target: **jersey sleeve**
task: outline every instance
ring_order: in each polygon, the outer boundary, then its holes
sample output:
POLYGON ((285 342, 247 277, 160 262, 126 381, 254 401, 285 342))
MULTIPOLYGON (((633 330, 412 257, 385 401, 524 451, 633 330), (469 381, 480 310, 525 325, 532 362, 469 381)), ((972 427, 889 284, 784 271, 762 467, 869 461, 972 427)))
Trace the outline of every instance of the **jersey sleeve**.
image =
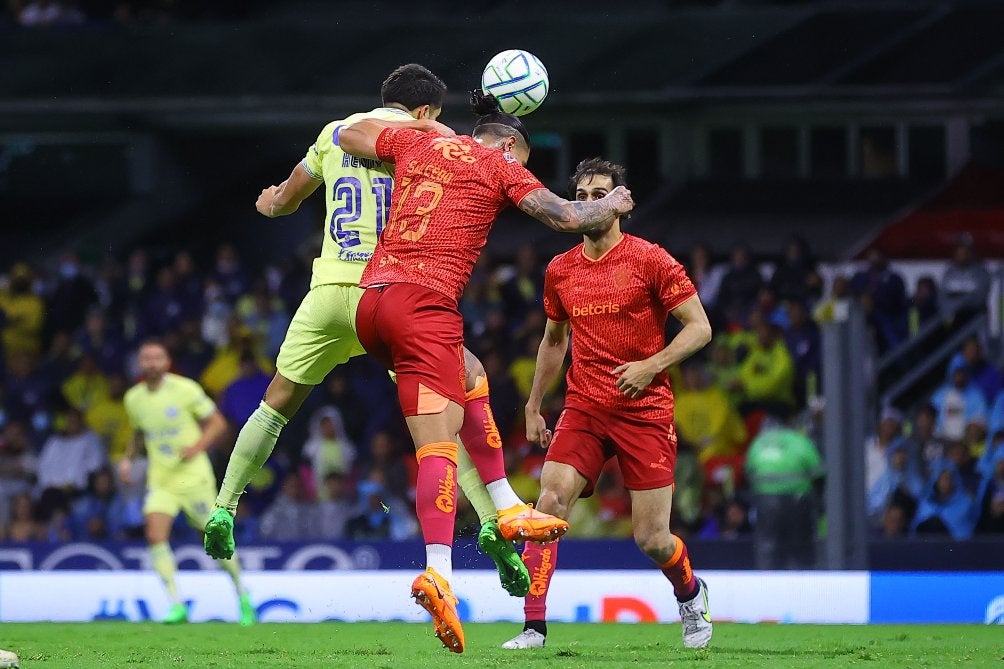
POLYGON ((648 278, 653 291, 668 311, 672 311, 697 293, 695 286, 687 275, 684 267, 664 249, 656 245, 649 250, 649 260, 647 264, 648 278))
POLYGON ((378 158, 386 162, 396 162, 396 157, 428 134, 409 128, 395 128, 391 127, 383 130, 378 136, 375 147, 378 158))
POLYGON ((548 319, 555 322, 564 322, 569 320, 569 316, 562 303, 556 287, 556 274, 552 265, 548 266, 545 274, 543 299, 544 303, 544 310, 548 319))
POLYGON ((187 411, 199 421, 204 420, 214 413, 217 409, 215 404, 198 383, 191 381, 186 390, 186 396, 184 404, 187 411))
POLYGON ((326 128, 321 133, 313 145, 308 149, 304 158, 301 163, 308 175, 314 179, 323 180, 323 173, 321 149, 324 145, 326 134, 326 128))
POLYGON ((507 199, 517 206, 524 197, 531 192, 545 186, 525 167, 514 157, 506 151, 502 156, 498 172, 502 189, 507 199))

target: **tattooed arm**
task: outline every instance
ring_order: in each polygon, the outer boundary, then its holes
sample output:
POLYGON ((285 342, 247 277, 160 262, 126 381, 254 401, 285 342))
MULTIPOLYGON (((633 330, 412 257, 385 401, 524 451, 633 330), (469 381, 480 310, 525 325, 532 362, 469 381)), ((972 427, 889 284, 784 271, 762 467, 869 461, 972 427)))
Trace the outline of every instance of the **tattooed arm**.
POLYGON ((575 233, 585 233, 609 228, 616 217, 631 211, 634 205, 629 189, 619 186, 601 199, 593 201, 571 201, 563 199, 545 188, 539 188, 528 193, 518 204, 520 209, 557 231, 575 233))

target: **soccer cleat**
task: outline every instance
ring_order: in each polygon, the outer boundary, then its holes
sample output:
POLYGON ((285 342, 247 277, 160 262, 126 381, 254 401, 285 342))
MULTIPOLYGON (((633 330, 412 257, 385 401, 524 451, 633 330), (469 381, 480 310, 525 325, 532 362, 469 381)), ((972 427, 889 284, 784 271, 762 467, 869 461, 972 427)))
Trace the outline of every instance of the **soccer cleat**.
POLYGON ((569 527, 567 521, 536 510, 531 504, 520 503, 509 508, 498 512, 498 527, 503 537, 508 541, 518 540, 545 543, 555 541, 565 534, 569 527))
POLYGON ((546 642, 546 636, 535 630, 531 629, 525 629, 519 635, 501 645, 501 649, 520 649, 543 648, 546 642))
POLYGON ((173 624, 188 623, 188 608, 186 604, 178 602, 172 605, 167 614, 162 621, 165 624, 173 624))
POLYGON ((16 669, 20 666, 18 657, 15 652, 4 650, 0 650, 0 668, 5 669, 16 669))
POLYGON ((529 592, 530 580, 528 569, 516 551, 512 542, 505 539, 502 535, 495 521, 487 521, 482 526, 478 536, 478 544, 482 551, 495 562, 502 586, 512 597, 523 597, 529 592))
POLYGON ((251 626, 257 623, 257 614, 256 609, 249 595, 245 593, 240 596, 240 609, 239 624, 242 626, 251 626))
POLYGON ((205 527, 204 546, 206 553, 210 556, 217 559, 228 559, 232 557, 235 551, 234 526, 234 518, 230 511, 220 507, 215 507, 205 527))
POLYGON ((683 642, 685 648, 705 648, 711 640, 713 628, 708 599, 708 592, 707 585, 702 579, 698 578, 700 591, 691 601, 679 603, 679 610, 683 627, 683 642))
POLYGON ((412 597, 432 616, 435 633, 446 648, 455 653, 462 653, 464 649, 464 634, 457 611, 458 600, 453 594, 448 582, 439 575, 433 568, 429 567, 415 579, 412 585, 412 597))

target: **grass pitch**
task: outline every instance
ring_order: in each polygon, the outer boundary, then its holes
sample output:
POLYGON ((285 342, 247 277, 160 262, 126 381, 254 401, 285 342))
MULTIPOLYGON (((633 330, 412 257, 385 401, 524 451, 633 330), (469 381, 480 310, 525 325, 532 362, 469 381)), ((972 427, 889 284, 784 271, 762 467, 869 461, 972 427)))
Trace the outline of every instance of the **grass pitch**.
POLYGON ((77 624, 0 624, 0 646, 19 653, 22 669, 117 667, 193 667, 218 669, 264 667, 374 667, 379 668, 520 667, 574 668, 617 667, 684 667, 710 669, 739 667, 804 668, 870 667, 875 669, 932 667, 1004 668, 1004 630, 998 627, 970 626, 829 626, 716 624, 711 648, 695 651, 682 649, 680 625, 624 624, 551 624, 547 648, 527 651, 503 651, 498 646, 521 630, 518 624, 466 624, 467 652, 455 656, 438 645, 429 624, 373 623, 264 624, 249 629, 215 622, 171 627, 147 623, 102 622, 77 624))

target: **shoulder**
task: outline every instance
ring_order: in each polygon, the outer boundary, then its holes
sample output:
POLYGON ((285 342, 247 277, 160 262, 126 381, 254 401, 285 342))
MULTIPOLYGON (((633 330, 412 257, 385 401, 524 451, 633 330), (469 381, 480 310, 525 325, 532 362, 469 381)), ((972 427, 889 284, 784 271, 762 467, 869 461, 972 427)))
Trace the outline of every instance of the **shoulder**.
POLYGON ((123 397, 123 403, 128 404, 134 402, 143 394, 143 387, 142 383, 137 383, 127 390, 123 397))
POLYGON ((581 243, 571 249, 556 256, 549 262, 546 270, 547 274, 556 275, 560 275, 568 271, 575 266, 577 259, 581 257, 584 245, 581 243))
POLYGON ((165 379, 168 388, 174 392, 197 393, 202 394, 202 387, 194 380, 177 374, 169 373, 165 379))

